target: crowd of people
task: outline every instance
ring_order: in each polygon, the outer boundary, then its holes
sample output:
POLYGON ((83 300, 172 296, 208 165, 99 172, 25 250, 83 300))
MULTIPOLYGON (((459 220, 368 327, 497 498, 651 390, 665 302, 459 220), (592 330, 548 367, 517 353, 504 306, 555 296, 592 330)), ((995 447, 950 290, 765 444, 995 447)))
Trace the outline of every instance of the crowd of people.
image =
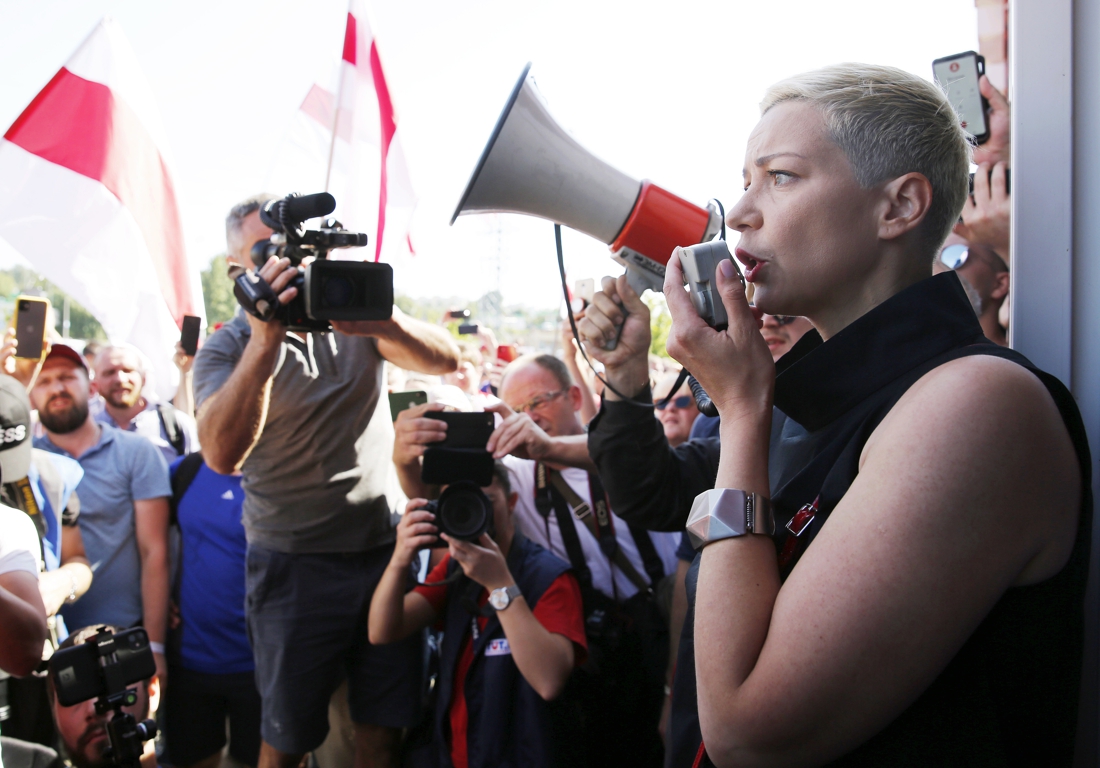
MULTIPOLYGON (((46 670, 51 654, 95 637, 99 627, 146 629, 157 673, 137 686, 130 713, 158 719, 161 736, 147 743, 141 765, 216 768, 224 761, 261 768, 407 766, 994 765, 1067 765, 1073 749, 1088 520, 1088 447, 1066 390, 1007 349, 1009 104, 983 77, 992 137, 972 152, 941 92, 901 70, 846 64, 790 79, 770 88, 746 155, 744 196, 727 216, 744 276, 726 262, 715 278, 731 324, 715 331, 693 313, 674 257, 664 287, 673 322, 667 358, 651 355, 650 310, 623 278, 609 279, 577 316, 579 339, 564 323, 561 353, 504 354, 489 332, 464 338, 395 310, 388 321, 334 321, 332 333, 296 333, 243 312, 207 337, 194 358, 176 349, 181 388, 171 404, 147 392, 144 356, 132 346, 47 344, 39 358, 19 352, 9 332, 0 360, 0 719, 4 766, 110 765, 106 717, 92 700, 62 707, 46 670), (442 412, 493 413, 487 531, 465 539, 440 532, 435 501, 445 489, 424 479, 424 455, 449 436, 442 412), (702 415, 680 362, 707 392, 719 415, 702 415), (971 156, 979 168, 965 190, 971 156)), ((249 268, 252 244, 272 236, 257 214, 270 194, 237 204, 226 217, 228 260, 249 268)), ((255 271, 287 303, 295 266, 275 256, 255 271)))

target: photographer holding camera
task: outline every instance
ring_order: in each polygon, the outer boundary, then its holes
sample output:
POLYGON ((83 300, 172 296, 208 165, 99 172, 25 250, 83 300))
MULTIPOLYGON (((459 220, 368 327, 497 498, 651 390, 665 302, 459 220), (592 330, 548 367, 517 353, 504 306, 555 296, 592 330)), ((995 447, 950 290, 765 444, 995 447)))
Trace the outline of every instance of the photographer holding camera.
POLYGON ((426 499, 411 499, 397 530, 398 539, 391 561, 374 593, 370 613, 370 638, 373 643, 395 642, 439 622, 444 630, 434 717, 434 744, 438 752, 438 765, 484 768, 506 765, 535 767, 561 765, 555 754, 568 746, 555 739, 547 703, 561 695, 576 663, 584 659, 586 645, 580 588, 568 564, 515 531, 512 517, 518 495, 511 490, 508 470, 499 462, 495 463, 492 483, 484 489, 492 506, 491 530, 471 540, 442 533, 426 499), (441 538, 449 548, 448 554, 430 573, 425 584, 407 592, 410 567, 421 548, 434 545, 441 538))
MULTIPOLYGON (((517 527, 525 536, 571 564, 582 587, 590 658, 571 680, 569 695, 584 709, 585 730, 580 741, 585 764, 661 765, 663 749, 657 728, 661 710, 668 649, 667 622, 658 609, 656 593, 665 576, 675 572, 678 534, 654 533, 628 523, 613 512, 588 456, 588 446, 578 414, 582 406, 581 394, 562 361, 548 354, 518 358, 505 369, 498 392, 504 403, 489 408, 505 418, 488 440, 487 449, 509 469, 512 488, 519 493, 515 511, 517 527)), ((394 459, 403 488, 409 497, 430 496, 432 489, 425 484, 419 459, 431 444, 447 437, 448 426, 424 414, 440 407, 432 403, 401 412, 396 423, 394 459)))
POLYGON ((722 261, 715 279, 730 325, 718 332, 701 320, 684 294, 679 258, 670 259, 664 288, 673 320, 668 347, 706 389, 721 414, 721 446, 691 440, 673 451, 653 422, 643 359, 635 353, 647 334, 632 313, 640 303, 624 280, 605 282, 580 332, 625 401, 610 392, 589 433, 590 447, 614 502, 626 518, 660 528, 687 526, 699 554, 687 578, 692 611, 685 624, 673 700, 671 765, 749 765, 1070 765, 1073 753, 1083 642, 1083 599, 1089 559, 1090 459, 1080 415, 1067 388, 1019 355, 987 341, 955 274, 931 275, 932 261, 964 205, 970 149, 956 115, 938 88, 898 69, 849 63, 797 76, 769 88, 744 158, 745 193, 726 218, 741 235, 736 254, 756 292, 751 308, 734 264, 722 261), (806 316, 815 326, 776 366, 757 331, 760 312, 806 316), (601 349, 622 327, 615 351, 601 349))
MULTIPOLYGON (((247 615, 263 709, 261 767, 292 767, 322 742, 328 729, 326 705, 345 673, 348 677, 350 711, 356 726, 357 766, 396 766, 401 729, 416 723, 422 662, 420 637, 382 648, 370 646, 365 633, 370 597, 391 555, 394 535, 386 489, 393 432, 383 390, 383 362, 438 375, 458 367, 458 350, 445 331, 404 316, 390 301, 381 320, 332 321, 333 333, 290 332, 277 315, 266 322, 244 311, 210 337, 194 362, 194 386, 200 440, 208 467, 221 474, 243 471, 243 518, 247 540, 247 615)), ((283 204, 270 196, 255 196, 234 207, 226 218, 229 259, 240 267, 249 266, 254 243, 263 247, 275 232, 261 220, 261 206, 283 204)), ((269 257, 257 271, 286 310, 300 296, 291 282, 299 273, 290 258, 269 257)), ((345 268, 353 262, 326 262, 345 268)))

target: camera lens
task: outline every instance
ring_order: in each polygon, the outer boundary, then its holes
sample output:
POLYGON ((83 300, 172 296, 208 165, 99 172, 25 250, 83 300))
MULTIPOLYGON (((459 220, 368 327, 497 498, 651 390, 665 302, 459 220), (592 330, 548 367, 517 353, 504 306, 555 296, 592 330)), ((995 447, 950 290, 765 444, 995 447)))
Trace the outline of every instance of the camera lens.
POLYGON ((439 528, 454 537, 469 541, 476 540, 488 527, 492 512, 488 498, 476 487, 457 487, 451 486, 440 499, 438 516, 439 528))
POLYGON ((345 307, 350 305, 355 294, 353 282, 343 275, 332 275, 325 278, 322 288, 323 304, 328 307, 345 307))

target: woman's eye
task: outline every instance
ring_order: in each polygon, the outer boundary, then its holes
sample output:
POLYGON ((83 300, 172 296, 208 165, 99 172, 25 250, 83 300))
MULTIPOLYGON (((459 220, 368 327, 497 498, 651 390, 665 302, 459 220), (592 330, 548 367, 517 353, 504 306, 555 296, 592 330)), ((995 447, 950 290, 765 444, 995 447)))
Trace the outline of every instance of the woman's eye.
POLYGON ((772 177, 776 186, 784 185, 795 178, 791 173, 779 170, 768 171, 768 175, 772 177))

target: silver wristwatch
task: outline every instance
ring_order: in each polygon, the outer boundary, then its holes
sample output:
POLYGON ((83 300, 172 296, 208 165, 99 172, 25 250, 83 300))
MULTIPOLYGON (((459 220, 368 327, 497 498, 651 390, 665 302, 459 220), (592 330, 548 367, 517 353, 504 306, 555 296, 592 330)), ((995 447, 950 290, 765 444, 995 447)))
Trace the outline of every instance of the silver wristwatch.
POLYGON ((734 489, 711 489, 696 497, 687 521, 686 529, 692 544, 698 550, 713 541, 750 534, 773 535, 775 530, 775 521, 770 499, 757 494, 734 489))
POLYGON ((512 585, 505 588, 498 588, 491 591, 488 602, 495 611, 501 611, 505 609, 517 598, 522 594, 518 585, 512 585))

